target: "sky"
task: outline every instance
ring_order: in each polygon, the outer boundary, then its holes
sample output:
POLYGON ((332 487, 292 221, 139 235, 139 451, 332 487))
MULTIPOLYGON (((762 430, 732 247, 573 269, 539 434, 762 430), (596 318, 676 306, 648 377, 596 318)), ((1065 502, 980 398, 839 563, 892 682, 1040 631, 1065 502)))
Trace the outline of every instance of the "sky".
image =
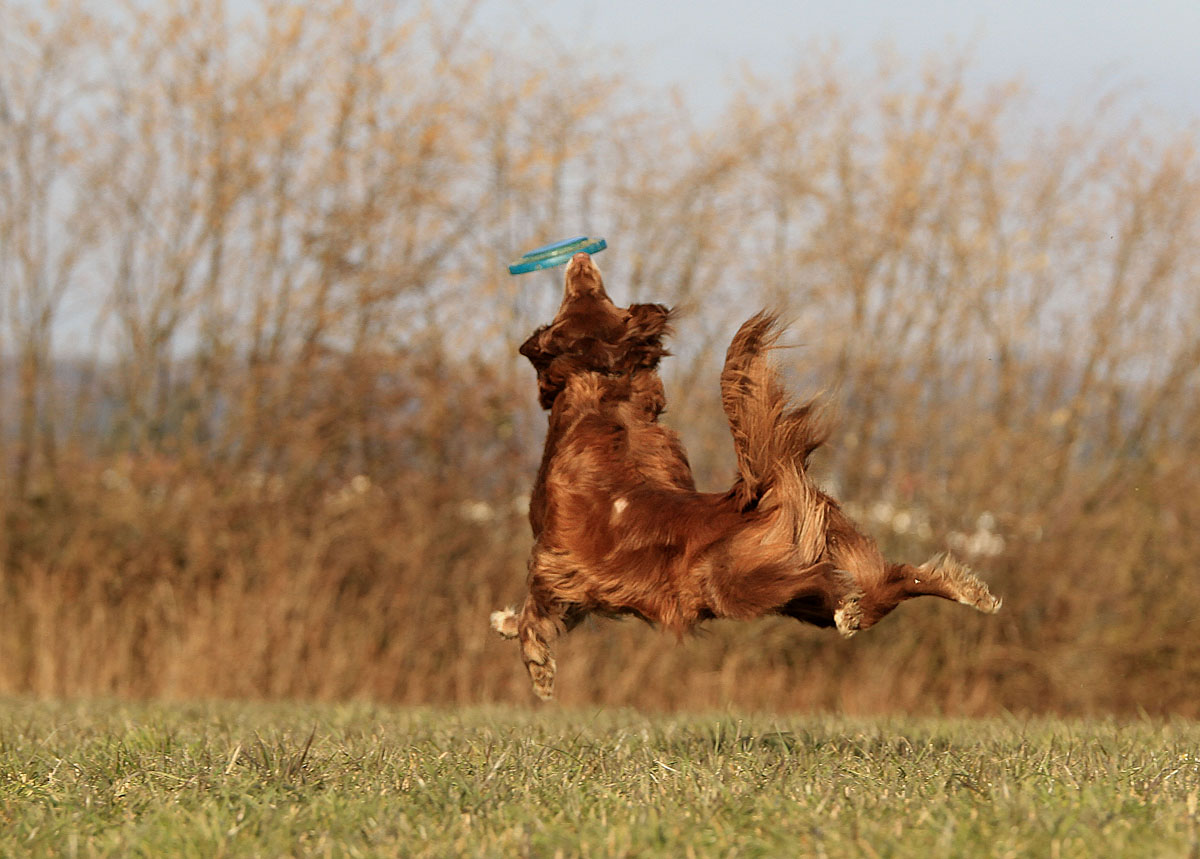
POLYGON ((486 16, 570 52, 620 52, 622 71, 637 84, 667 89, 675 86, 698 116, 716 115, 743 67, 762 77, 785 79, 796 62, 811 46, 836 44, 846 60, 873 65, 880 44, 890 45, 901 57, 918 60, 934 52, 966 51, 972 59, 971 77, 989 84, 1018 78, 1026 84, 1035 103, 1048 110, 1079 106, 1103 91, 1118 89, 1129 102, 1188 124, 1200 121, 1200 0, 1141 0, 1135 3, 1106 0, 826 0, 534 0, 492 0, 485 5, 486 16))

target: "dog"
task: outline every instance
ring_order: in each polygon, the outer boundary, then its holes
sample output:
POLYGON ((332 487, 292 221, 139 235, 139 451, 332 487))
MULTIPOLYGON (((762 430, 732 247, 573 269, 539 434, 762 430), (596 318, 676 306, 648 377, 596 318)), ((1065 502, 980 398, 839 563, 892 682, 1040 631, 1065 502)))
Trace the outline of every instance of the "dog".
POLYGON ((631 615, 683 634, 709 619, 784 615, 849 636, 874 625, 904 600, 924 595, 943 597, 993 614, 1002 604, 966 565, 944 553, 919 566, 886 562, 876 545, 807 474, 808 457, 827 439, 828 429, 818 402, 793 403, 768 357, 782 331, 777 315, 761 311, 742 324, 729 346, 720 379, 723 407, 731 429, 738 473, 728 492, 698 492, 679 435, 658 422, 667 402, 657 366, 668 353, 662 342, 671 332, 672 311, 659 303, 617 307, 606 293, 599 269, 587 253, 579 253, 567 265, 562 305, 551 323, 536 330, 518 350, 536 369, 540 405, 549 412, 547 437, 528 512, 534 539, 528 570, 528 595, 519 613, 510 608, 492 613, 491 626, 504 638, 517 639, 536 694, 545 701, 553 698, 555 667, 550 644, 590 614, 612 617, 631 615))

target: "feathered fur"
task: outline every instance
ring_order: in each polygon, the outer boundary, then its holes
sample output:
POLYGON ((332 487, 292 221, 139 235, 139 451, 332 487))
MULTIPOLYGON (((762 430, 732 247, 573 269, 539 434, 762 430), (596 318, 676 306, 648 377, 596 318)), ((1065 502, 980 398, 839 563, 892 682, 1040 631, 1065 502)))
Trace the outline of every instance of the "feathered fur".
POLYGON ((721 378, 722 402, 730 427, 739 472, 730 490, 720 493, 697 492, 679 436, 657 421, 666 403, 656 365, 668 353, 661 343, 670 330, 671 311, 656 303, 617 308, 607 296, 598 270, 588 255, 579 253, 567 267, 563 302, 553 322, 535 331, 519 350, 537 370, 540 405, 550 410, 544 454, 531 499, 530 520, 535 540, 529 564, 529 594, 521 611, 494 612, 491 625, 504 637, 517 638, 537 695, 551 698, 555 668, 549 645, 590 613, 612 616, 631 614, 682 634, 711 617, 749 618, 778 613, 849 635, 873 625, 904 599, 929 594, 963 602, 993 612, 1000 604, 965 566, 944 555, 920 567, 886 562, 875 545, 807 475, 808 458, 829 436, 817 402, 793 403, 768 357, 782 330, 776 315, 760 312, 743 324, 730 344, 721 378))

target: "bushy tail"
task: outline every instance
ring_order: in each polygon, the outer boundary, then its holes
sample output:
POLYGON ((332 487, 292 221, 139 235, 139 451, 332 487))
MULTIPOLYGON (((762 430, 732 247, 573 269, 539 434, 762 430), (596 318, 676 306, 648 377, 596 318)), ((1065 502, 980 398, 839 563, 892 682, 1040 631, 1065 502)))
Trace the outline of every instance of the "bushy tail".
POLYGON ((823 510, 818 493, 804 473, 809 455, 828 438, 827 423, 816 399, 797 405, 790 398, 768 356, 783 330, 776 314, 762 311, 743 323, 730 344, 721 378, 722 401, 731 429, 737 459, 738 477, 730 493, 741 511, 789 506, 794 512, 795 539, 802 541, 802 531, 815 537, 820 528, 823 510))

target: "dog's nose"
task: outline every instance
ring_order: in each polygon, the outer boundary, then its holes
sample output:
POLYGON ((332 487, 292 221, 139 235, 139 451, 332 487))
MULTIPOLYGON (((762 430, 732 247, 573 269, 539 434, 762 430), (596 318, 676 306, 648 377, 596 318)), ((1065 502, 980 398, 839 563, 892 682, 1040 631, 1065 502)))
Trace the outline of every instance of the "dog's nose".
POLYGON ((577 297, 588 295, 604 295, 604 291, 600 271, 587 252, 581 252, 574 255, 566 268, 564 300, 572 300, 577 297))
POLYGON ((594 268, 594 265, 589 254, 585 252, 579 252, 573 256, 568 266, 568 270, 575 270, 583 268, 594 268))

